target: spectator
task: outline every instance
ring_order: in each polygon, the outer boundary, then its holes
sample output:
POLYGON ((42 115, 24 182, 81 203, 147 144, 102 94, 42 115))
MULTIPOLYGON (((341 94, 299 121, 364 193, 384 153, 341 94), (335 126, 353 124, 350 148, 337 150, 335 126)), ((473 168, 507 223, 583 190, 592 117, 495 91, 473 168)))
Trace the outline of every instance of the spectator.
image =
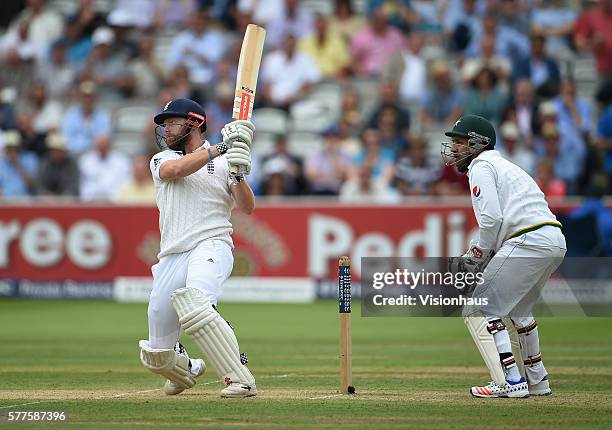
POLYGON ((359 135, 354 128, 347 123, 345 119, 341 119, 336 128, 337 133, 340 141, 340 146, 345 153, 352 159, 361 151, 361 142, 359 138, 359 135))
POLYGON ((109 22, 114 35, 113 50, 113 55, 127 63, 133 59, 138 55, 139 43, 139 38, 142 33, 148 31, 147 29, 135 29, 127 24, 117 23, 110 21, 109 22))
POLYGON ((78 166, 74 159, 68 154, 65 140, 60 133, 51 133, 47 136, 46 143, 47 151, 41 160, 38 178, 38 192, 41 195, 58 196, 78 196, 80 179, 78 166))
POLYGON ((96 29, 92 37, 93 49, 85 65, 82 75, 83 78, 91 80, 98 86, 101 99, 107 102, 118 102, 126 96, 131 95, 134 89, 135 81, 128 68, 125 60, 119 56, 114 54, 112 46, 115 39, 113 30, 107 27, 101 27, 96 29))
POLYGON ((32 41, 37 47, 39 53, 45 53, 50 44, 59 38, 62 32, 63 26, 63 21, 61 16, 51 8, 46 7, 47 0, 26 0, 26 7, 13 21, 7 30, 7 34, 20 32, 19 28, 22 24, 27 23, 28 31, 28 39, 32 41))
MULTIPOLYGON (((359 75, 376 77, 382 73, 384 67, 393 55, 397 53, 402 49, 404 42, 402 35, 396 28, 389 25, 388 19, 382 8, 378 8, 370 15, 368 23, 364 28, 354 34, 351 40, 351 53, 353 61, 353 65, 352 69, 359 75)), ((399 80, 402 74, 403 68, 396 77, 399 80)))
POLYGON ((152 27, 154 23, 156 2, 153 2, 149 0, 116 0, 114 8, 109 14, 107 19, 109 24, 114 26, 133 27, 143 29, 152 27))
POLYGON ((496 42, 495 35, 491 34, 486 34, 482 36, 481 45, 480 56, 476 58, 470 58, 466 59, 461 69, 464 80, 469 80, 473 78, 482 67, 487 67, 494 71, 498 81, 503 82, 509 78, 512 70, 512 65, 509 59, 505 57, 496 54, 495 47, 496 42))
POLYGON ((164 64, 158 61, 155 56, 155 41, 154 34, 150 32, 145 32, 140 36, 139 45, 139 51, 138 56, 131 61, 129 67, 129 75, 137 77, 135 84, 135 94, 140 97, 147 98, 151 98, 158 94, 160 89, 163 85, 166 75, 164 64))
POLYGON ((188 68, 191 81, 198 86, 209 86, 213 77, 216 64, 220 61, 228 48, 228 44, 224 36, 220 33, 209 28, 209 18, 206 10, 200 10, 191 16, 188 29, 181 32, 175 37, 170 48, 167 65, 171 70, 180 64, 184 64, 188 68))
POLYGON ((576 85, 574 81, 570 79, 564 79, 561 84, 560 94, 552 101, 555 106, 558 117, 558 123, 559 129, 565 133, 570 132, 578 138, 588 139, 593 121, 591 103, 586 99, 577 97, 576 92, 576 85))
MULTIPOLYGON (((577 182, 581 174, 582 174, 586 150, 582 142, 574 140, 564 135, 560 135, 556 122, 548 120, 542 125, 541 139, 536 148, 539 158, 550 158, 554 164, 554 176, 562 179, 565 183, 569 194, 575 194, 577 189, 577 182)), ((545 113, 547 108, 542 108, 545 113)))
POLYGON ((273 48, 280 47, 289 34, 294 36, 299 40, 308 36, 313 32, 313 16, 311 10, 300 4, 300 0, 284 0, 284 7, 282 13, 269 23, 266 38, 266 44, 273 48))
POLYGON ((92 50, 93 44, 90 36, 83 34, 82 29, 79 25, 77 16, 73 16, 67 20, 62 38, 57 41, 65 47, 65 53, 66 59, 71 66, 75 68, 81 69, 84 65, 92 50))
POLYGON ((313 84, 319 81, 320 75, 316 66, 309 56, 296 51, 296 38, 290 34, 286 39, 282 48, 269 53, 263 58, 262 80, 263 87, 262 94, 267 103, 286 110, 297 99, 303 97, 306 92, 310 90, 313 84))
POLYGON ((336 131, 329 131, 325 133, 323 147, 315 151, 306 159, 305 168, 305 175, 308 182, 311 194, 320 195, 337 195, 342 184, 348 178, 351 163, 349 158, 340 147, 340 141, 336 131))
POLYGON ((98 135, 95 140, 94 148, 84 154, 79 161, 79 168, 81 180, 80 187, 80 195, 81 199, 86 201, 103 200, 111 201, 115 199, 120 189, 131 180, 132 173, 129 161, 126 156, 119 152, 112 149, 112 143, 109 135, 98 135))
POLYGON ((440 176, 432 188, 432 193, 436 195, 447 196, 465 196, 465 194, 470 192, 468 177, 465 174, 458 172, 454 165, 443 166, 440 176))
POLYGON ((601 239, 602 257, 612 257, 612 212, 605 203, 603 199, 605 192, 605 187, 598 185, 594 185, 588 192, 587 197, 583 202, 582 206, 571 212, 569 216, 573 219, 579 219, 588 216, 594 216, 597 220, 597 225, 601 239))
POLYGON ((301 194, 305 189, 305 181, 302 160, 289 152, 287 143, 286 136, 282 135, 277 135, 275 142, 274 151, 269 155, 264 157, 261 164, 263 173, 263 195, 269 195, 282 187, 282 195, 294 195, 301 194))
POLYGON ((376 177, 372 174, 372 165, 365 163, 357 168, 357 172, 342 185, 339 195, 339 201, 347 203, 361 203, 365 204, 380 203, 397 203, 398 197, 382 178, 376 177))
POLYGON ((0 39, 0 66, 0 81, 4 87, 14 87, 18 94, 28 91, 32 81, 32 71, 34 67, 36 57, 41 57, 40 53, 41 49, 39 43, 33 40, 29 32, 30 24, 25 20, 20 23, 14 32, 9 32, 0 39))
POLYGON ((382 109, 376 128, 379 132, 380 141, 379 143, 381 147, 391 150, 394 156, 400 153, 406 145, 406 142, 404 136, 408 134, 409 129, 401 129, 398 126, 398 114, 396 110, 391 107, 382 109))
POLYGON ((429 36, 428 39, 433 42, 439 42, 440 37, 438 37, 442 32, 442 11, 446 5, 446 0, 410 0, 410 12, 408 16, 411 25, 411 29, 414 30, 423 32, 429 36))
POLYGON ((158 0, 155 5, 154 21, 156 29, 178 29, 183 28, 190 18, 197 10, 197 0, 158 0))
POLYGON ((545 37, 540 35, 533 35, 532 42, 531 55, 515 63, 514 76, 515 79, 525 78, 530 79, 538 95, 545 98, 549 98, 558 94, 558 90, 560 79, 560 72, 556 61, 545 54, 545 37))
POLYGON ((149 165, 149 160, 144 156, 136 156, 132 161, 132 165, 133 179, 121 187, 115 199, 115 202, 124 204, 145 203, 149 203, 154 204, 156 200, 156 193, 149 165))
MULTIPOLYGON (((211 19, 223 26, 226 29, 237 34, 242 35, 244 32, 245 27, 242 27, 240 21, 242 14, 236 10, 236 4, 237 0, 199 0, 200 7, 208 9, 211 19)), ((248 23, 252 23, 253 19, 249 19, 248 23)))
POLYGON ((16 96, 16 92, 14 88, 3 88, 0 92, 0 129, 5 130, 17 128, 17 114, 14 105, 15 100, 16 96))
POLYGON ((395 159, 395 153, 394 149, 382 145, 381 140, 381 132, 376 129, 365 129, 362 134, 362 149, 353 160, 353 165, 363 165, 367 164, 371 169, 372 175, 376 178, 381 178, 384 183, 389 184, 393 175, 393 167, 395 159))
POLYGON ((233 107, 235 92, 235 72, 231 74, 232 66, 226 58, 218 64, 216 84, 209 99, 208 103, 204 104, 207 117, 207 129, 208 139, 214 142, 218 142, 222 140, 221 131, 222 126, 227 123, 233 121, 232 116, 233 107))
POLYGON ((380 102, 374 109, 366 124, 370 128, 375 128, 379 126, 382 114, 386 111, 392 110, 396 115, 394 134, 403 134, 410 130, 410 120, 411 120, 409 112, 402 107, 399 102, 397 88, 391 81, 383 81, 380 87, 380 102))
POLYGON ((71 107, 65 112, 62 123, 62 129, 64 136, 67 140, 67 147, 70 152, 75 155, 79 155, 90 149, 96 137, 103 134, 107 135, 111 133, 111 120, 109 115, 104 111, 98 108, 96 104, 96 87, 94 83, 90 81, 84 81, 79 85, 80 99, 80 103, 71 107))
POLYGON ((48 60, 42 61, 37 64, 35 79, 44 84, 49 98, 55 100, 61 101, 68 98, 76 80, 77 72, 75 67, 68 63, 66 56, 67 54, 67 45, 65 41, 61 39, 51 46, 51 54, 48 60))
POLYGON ((493 70, 483 67, 478 73, 471 83, 470 87, 467 92, 464 102, 464 115, 472 114, 479 115, 491 121, 495 124, 499 124, 504 110, 506 106, 507 98, 505 94, 501 91, 497 83, 497 78, 493 70))
POLYGON ((285 1, 283 0, 237 0, 237 9, 239 13, 248 14, 252 15, 253 22, 260 24, 267 28, 271 22, 284 15, 285 1))
MULTIPOLYGON (((345 89, 342 95, 340 113, 341 117, 340 121, 345 122, 348 126, 353 127, 356 131, 360 130, 362 126, 361 103, 359 95, 355 89, 350 87, 345 89)), ((395 100, 397 97, 396 90, 394 87, 390 90, 395 100)), ((377 122, 377 118, 372 118, 370 121, 377 122)))
POLYGON ((445 39, 450 41, 451 49, 454 51, 463 53, 468 47, 473 45, 479 42, 475 38, 480 29, 481 23, 481 19, 485 12, 487 7, 486 0, 450 0, 445 10, 443 22, 445 39))
POLYGON ((299 42, 299 50, 305 54, 310 56, 316 64, 321 75, 325 78, 333 79, 346 77, 349 73, 349 67, 351 64, 351 60, 347 45, 345 41, 340 34, 330 30, 326 17, 320 14, 316 16, 314 28, 314 34, 306 37, 299 42))
POLYGON ((0 159, 0 196, 9 198, 29 196, 34 194, 36 186, 36 174, 38 166, 38 160, 35 154, 27 151, 23 151, 21 147, 21 136, 17 130, 8 130, 3 133, 4 154, 0 159))
POLYGON ((515 84, 513 98, 509 105, 505 115, 505 120, 515 123, 518 127, 520 135, 519 140, 525 144, 528 148, 533 148, 533 138, 534 134, 539 128, 539 120, 537 114, 538 106, 535 101, 533 85, 528 78, 518 80, 515 84))
POLYGON ((48 133, 52 130, 56 130, 60 128, 63 114, 63 107, 59 101, 48 99, 45 85, 41 82, 36 82, 31 86, 30 97, 20 106, 18 116, 19 128, 24 138, 24 148, 35 153, 39 156, 43 155, 46 150, 45 140, 48 133))
POLYGON ((404 196, 423 195, 429 195, 434 184, 438 178, 440 173, 439 168, 437 163, 433 163, 427 156, 427 145, 425 140, 421 137, 414 137, 410 139, 410 144, 404 150, 399 158, 395 168, 395 176, 394 180, 396 188, 400 195, 404 196))
POLYGON ((44 47, 40 45, 40 41, 36 41, 32 38, 30 30, 30 23, 26 20, 19 22, 14 31, 7 32, 0 40, 0 55, 3 63, 12 66, 17 66, 23 63, 33 62, 37 59, 42 59, 44 52, 44 47))
POLYGON ((493 15, 486 15, 482 17, 480 24, 475 27, 475 32, 474 37, 470 39, 470 43, 466 50, 467 57, 476 57, 480 56, 480 41, 487 35, 493 37, 495 41, 495 53, 503 58, 516 59, 524 58, 529 55, 530 44, 528 37, 512 28, 504 25, 498 25, 493 15))
POLYGON ((96 29, 104 25, 106 20, 103 15, 95 10, 95 0, 79 0, 79 6, 75 13, 68 18, 68 20, 75 23, 80 38, 90 38, 95 30, 96 29))
POLYGON ((526 147, 526 145, 521 143, 520 138, 520 130, 514 122, 507 121, 502 124, 500 130, 501 144, 499 150, 501 155, 521 168, 531 176, 535 175, 535 154, 526 147))
POLYGON ((170 87, 169 87, 174 95, 174 98, 187 98, 195 101, 201 104, 205 102, 204 94, 200 87, 192 84, 191 77, 188 67, 183 64, 179 64, 175 69, 170 72, 171 79, 169 79, 170 87))
POLYGON ((612 24, 612 0, 600 0, 597 5, 593 6, 582 13, 577 20, 574 29, 574 40, 576 48, 581 52, 592 51, 596 59, 598 73, 601 80, 612 78, 612 24))
POLYGON ((461 90, 455 86, 452 80, 448 63, 444 60, 436 60, 431 64, 430 69, 431 84, 424 96, 421 118, 422 127, 426 129, 439 129, 444 128, 453 123, 460 117, 463 111, 463 94, 461 90))
POLYGON ((404 103, 413 103, 421 101, 425 94, 427 83, 427 73, 426 62, 421 53, 424 43, 424 35, 421 33, 413 32, 405 37, 405 44, 401 51, 395 52, 384 67, 383 79, 392 81, 398 88, 400 100, 404 103))
POLYGON ((399 29, 405 31, 411 29, 410 21, 411 13, 411 8, 410 8, 412 1, 408 0, 367 0, 366 15, 371 16, 378 11, 383 11, 387 17, 390 24, 399 29))
POLYGON ((537 167, 536 182, 544 194, 548 198, 560 198, 566 196, 566 185, 564 181, 555 176, 555 163, 553 159, 545 158, 538 162, 537 167))
POLYGON ((612 109, 612 79, 597 92, 597 99, 601 108, 601 112, 597 126, 597 135, 596 139, 597 147, 603 151, 604 163, 604 171, 608 178, 609 193, 612 194, 612 109))
POLYGON ((508 27, 521 34, 528 34, 530 26, 529 18, 530 16, 531 0, 501 0, 491 7, 495 12, 498 25, 508 27))
POLYGON ((355 13, 352 6, 351 0, 335 0, 334 14, 330 19, 329 25, 331 30, 340 34, 344 39, 347 44, 349 44, 354 34, 360 30, 365 24, 363 16, 355 13))
POLYGON ((551 0, 541 3, 533 11, 531 17, 531 32, 543 35, 546 39, 546 50, 550 53, 567 53, 571 49, 569 41, 572 34, 577 16, 576 10, 563 4, 562 0, 551 0))

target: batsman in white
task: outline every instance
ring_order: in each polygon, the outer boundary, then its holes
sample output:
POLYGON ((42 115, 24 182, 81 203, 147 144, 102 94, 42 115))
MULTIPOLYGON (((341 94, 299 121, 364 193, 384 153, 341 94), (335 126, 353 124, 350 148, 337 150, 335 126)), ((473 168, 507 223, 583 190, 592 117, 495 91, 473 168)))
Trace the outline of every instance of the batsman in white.
POLYGON ((464 312, 464 320, 494 380, 485 386, 472 387, 469 392, 476 397, 527 397, 531 395, 551 395, 548 376, 541 357, 537 324, 531 312, 543 286, 563 260, 566 250, 566 245, 560 224, 550 210, 543 194, 533 179, 520 168, 504 158, 495 149, 496 137, 494 128, 488 120, 476 115, 466 115, 456 122, 452 131, 444 133, 453 140, 443 144, 442 154, 447 165, 455 165, 459 171, 468 174, 474 212, 479 226, 479 239, 471 243, 468 252, 462 257, 451 259, 451 271, 483 271, 484 282, 474 287, 473 297, 487 298, 489 304, 464 312))
POLYGON ((168 395, 175 395, 195 385, 196 379, 204 373, 206 367, 203 359, 191 359, 178 341, 181 328, 191 337, 215 368, 225 387, 221 392, 222 397, 238 398, 256 395, 255 379, 246 365, 246 356, 240 352, 232 326, 221 317, 216 306, 225 281, 231 273, 233 263, 230 215, 234 202, 244 212, 250 214, 255 205, 253 192, 242 175, 230 174, 230 167, 241 167, 247 175, 250 171, 250 151, 254 130, 251 121, 233 121, 222 128, 223 142, 213 146, 202 137, 206 127, 206 116, 202 107, 190 99, 177 99, 168 103, 160 114, 155 116, 157 143, 163 150, 152 157, 150 165, 155 184, 161 237, 159 262, 152 267, 153 286, 148 309, 149 339, 139 341, 141 363, 150 370, 163 376, 166 380, 163 390, 168 395))

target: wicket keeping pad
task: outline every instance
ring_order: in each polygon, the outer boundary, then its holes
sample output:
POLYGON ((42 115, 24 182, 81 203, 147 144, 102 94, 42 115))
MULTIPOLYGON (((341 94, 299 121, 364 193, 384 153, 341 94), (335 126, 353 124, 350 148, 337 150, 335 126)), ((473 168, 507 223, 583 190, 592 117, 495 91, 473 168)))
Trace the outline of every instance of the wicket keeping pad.
POLYGON ((238 382, 249 386, 255 384, 255 379, 247 367, 241 361, 237 340, 232 329, 228 324, 212 306, 206 295, 194 288, 179 288, 172 294, 171 299, 174 307, 178 315, 181 326, 187 334, 191 337, 215 368, 220 378, 228 385, 234 382, 238 382))
POLYGON ((174 349, 155 349, 151 348, 147 340, 140 340, 139 345, 141 349, 140 358, 143 365, 148 369, 153 372, 161 375, 183 389, 192 388, 196 383, 195 375, 190 372, 190 365, 189 357, 184 354, 180 354, 174 349))
MULTIPOLYGON (((492 380, 502 387, 506 384, 505 373, 500 360, 500 356, 493 336, 487 329, 488 321, 480 314, 473 315, 464 317, 464 321, 490 373, 492 380)), ((517 365, 522 376, 525 376, 525 370, 521 358, 521 349, 518 334, 510 318, 504 318, 503 320, 510 337, 512 352, 516 360, 517 365)))

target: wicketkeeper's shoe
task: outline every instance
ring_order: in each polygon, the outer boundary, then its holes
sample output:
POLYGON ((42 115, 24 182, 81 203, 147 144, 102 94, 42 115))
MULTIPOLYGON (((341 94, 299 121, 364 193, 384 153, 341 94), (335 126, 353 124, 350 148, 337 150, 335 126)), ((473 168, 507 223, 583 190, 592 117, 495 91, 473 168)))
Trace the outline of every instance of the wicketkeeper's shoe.
POLYGON ((528 385, 529 394, 535 396, 548 396, 552 395, 552 391, 550 387, 547 374, 542 380, 542 381, 536 384, 532 385, 528 385))
MULTIPOLYGON (((186 388, 180 387, 170 380, 166 380, 164 385, 163 390, 166 395, 175 395, 179 394, 185 390, 186 388)), ((206 367, 205 362, 201 359, 190 359, 192 366, 197 366, 195 367, 200 369, 194 375, 196 378, 200 376, 205 373, 206 367)))
POLYGON ((249 385, 238 382, 230 382, 221 392, 221 397, 226 398, 242 398, 255 396, 257 393, 256 386, 253 384, 249 385))
POLYGON ((507 381, 506 386, 501 386, 494 382, 490 382, 488 386, 472 387, 469 392, 472 396, 486 398, 496 398, 500 397, 511 398, 527 398, 530 394, 527 382, 523 376, 518 382, 507 381))

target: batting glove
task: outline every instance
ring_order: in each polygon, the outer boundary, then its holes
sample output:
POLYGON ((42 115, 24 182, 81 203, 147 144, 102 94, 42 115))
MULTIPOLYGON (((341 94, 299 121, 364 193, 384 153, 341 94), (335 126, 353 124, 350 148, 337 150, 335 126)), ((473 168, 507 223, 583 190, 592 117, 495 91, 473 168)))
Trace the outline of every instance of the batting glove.
POLYGON ((250 174, 251 168, 251 161, 250 150, 249 145, 241 141, 236 141, 230 149, 226 152, 226 156, 231 172, 235 173, 234 172, 246 175, 250 174))
POLYGON ((250 147, 252 143, 255 128, 252 122, 247 120, 237 120, 229 123, 224 126, 221 131, 224 143, 230 148, 232 147, 235 142, 244 142, 250 147))

